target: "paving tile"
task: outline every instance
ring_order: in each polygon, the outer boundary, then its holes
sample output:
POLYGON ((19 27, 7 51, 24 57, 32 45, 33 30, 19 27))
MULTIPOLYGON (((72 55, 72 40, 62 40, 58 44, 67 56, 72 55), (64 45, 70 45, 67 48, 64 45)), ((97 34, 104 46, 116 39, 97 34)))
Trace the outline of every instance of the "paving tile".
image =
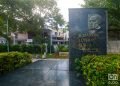
POLYGON ((76 78, 74 74, 74 73, 69 71, 69 60, 57 60, 59 59, 55 60, 56 59, 52 60, 40 60, 34 63, 28 65, 22 68, 16 70, 10 73, 0 77, 0 86, 84 86, 83 82, 79 79, 76 78))

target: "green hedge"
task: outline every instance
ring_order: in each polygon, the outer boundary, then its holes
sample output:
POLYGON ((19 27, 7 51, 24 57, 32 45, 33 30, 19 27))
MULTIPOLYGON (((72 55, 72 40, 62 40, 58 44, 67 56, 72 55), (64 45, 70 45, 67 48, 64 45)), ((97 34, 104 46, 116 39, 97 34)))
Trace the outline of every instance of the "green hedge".
POLYGON ((7 45, 1 45, 0 43, 0 52, 7 52, 7 45))
MULTIPOLYGON (((75 61, 76 65, 75 63, 76 67, 75 68, 77 72, 77 75, 80 75, 81 70, 82 72, 82 73, 87 82, 86 84, 89 86, 111 86, 115 85, 111 83, 111 84, 109 83, 108 78, 108 74, 116 74, 120 75, 120 55, 118 54, 116 55, 110 54, 108 55, 100 55, 102 56, 91 55, 83 56, 80 61, 80 59, 76 59, 75 61)), ((120 76, 119 79, 120 81, 120 76)), ((119 83, 120 84, 119 82, 116 83, 119 83)), ((116 84, 115 86, 117 86, 116 84)))
POLYGON ((8 72, 20 67, 21 67, 32 62, 32 59, 30 54, 26 53, 15 52, 12 52, 8 53, 0 53, 0 75, 1 75, 8 72))
MULTIPOLYGON (((45 51, 45 46, 43 45, 10 45, 10 52, 15 51, 22 52, 26 52, 34 54, 44 53, 45 51)), ((7 52, 7 45, 0 45, 0 52, 7 52)))
POLYGON ((68 52, 69 50, 68 45, 59 45, 58 47, 60 52, 68 52))
MULTIPOLYGON (((11 53, 13 51, 23 52, 27 52, 33 54, 43 54, 45 51, 45 45, 34 45, 30 44, 32 45, 10 45, 10 49, 11 53)), ((0 45, 0 52, 7 52, 7 45, 0 45)), ((48 53, 54 53, 54 48, 52 45, 51 48, 49 44, 47 47, 48 49, 48 53)))

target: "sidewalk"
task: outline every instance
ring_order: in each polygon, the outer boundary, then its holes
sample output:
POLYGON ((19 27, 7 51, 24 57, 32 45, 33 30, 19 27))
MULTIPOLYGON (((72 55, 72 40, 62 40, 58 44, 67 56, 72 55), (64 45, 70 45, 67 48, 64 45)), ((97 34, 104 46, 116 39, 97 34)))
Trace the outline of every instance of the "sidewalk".
POLYGON ((34 63, 28 65, 15 71, 8 74, 4 76, 0 77, 0 86, 84 86, 83 82, 75 77, 74 73, 69 71, 68 62, 70 62, 66 59, 61 59, 63 60, 57 59, 58 60, 54 59, 49 60, 47 59, 43 60, 37 59, 38 60, 34 59, 34 63))

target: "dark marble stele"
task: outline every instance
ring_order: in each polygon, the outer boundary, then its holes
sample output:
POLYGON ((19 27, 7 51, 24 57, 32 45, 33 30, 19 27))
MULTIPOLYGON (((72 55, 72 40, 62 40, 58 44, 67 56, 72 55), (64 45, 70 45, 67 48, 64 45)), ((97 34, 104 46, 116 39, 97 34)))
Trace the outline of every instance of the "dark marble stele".
POLYGON ((70 62, 69 60, 70 66, 69 65, 71 71, 72 70, 74 69, 74 60, 77 58, 81 58, 81 56, 90 54, 103 55, 107 53, 107 13, 106 9, 100 8, 72 8, 74 9, 69 9, 69 32, 70 30, 69 37, 70 37, 69 40, 70 56, 70 62))

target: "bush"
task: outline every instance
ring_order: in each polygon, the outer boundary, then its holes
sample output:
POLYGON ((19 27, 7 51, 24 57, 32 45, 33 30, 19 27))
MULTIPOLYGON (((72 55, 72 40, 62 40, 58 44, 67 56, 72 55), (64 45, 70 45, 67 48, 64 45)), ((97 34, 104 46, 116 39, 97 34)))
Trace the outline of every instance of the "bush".
POLYGON ((47 48, 48 49, 48 53, 54 53, 56 51, 54 49, 54 45, 48 45, 47 48))
POLYGON ((10 45, 10 51, 21 51, 21 46, 19 45, 10 45))
POLYGON ((68 50, 69 50, 67 45, 59 45, 58 47, 60 52, 68 52, 68 50))
MULTIPOLYGON (((27 52, 33 54, 38 54, 46 52, 45 51, 45 46, 43 45, 10 45, 10 49, 11 53, 13 51, 23 52, 27 52)), ((0 45, 0 52, 7 52, 7 45, 0 45)))
POLYGON ((13 52, 9 52, 11 53, 0 53, 0 75, 1 75, 8 72, 20 67, 21 67, 32 62, 31 57, 31 55, 27 53, 13 52))
POLYGON ((7 52, 7 45, 0 45, 0 52, 7 52))
MULTIPOLYGON (((83 56, 80 61, 80 59, 76 59, 75 61, 76 65, 75 69, 76 69, 78 75, 80 75, 81 70, 84 77, 87 81, 87 85, 90 86, 106 86, 110 85, 108 83, 108 74, 116 74, 120 75, 120 55, 116 55, 110 54, 108 55, 100 55, 102 56, 91 55, 83 56)), ((120 76, 119 79, 120 81, 120 76)))

